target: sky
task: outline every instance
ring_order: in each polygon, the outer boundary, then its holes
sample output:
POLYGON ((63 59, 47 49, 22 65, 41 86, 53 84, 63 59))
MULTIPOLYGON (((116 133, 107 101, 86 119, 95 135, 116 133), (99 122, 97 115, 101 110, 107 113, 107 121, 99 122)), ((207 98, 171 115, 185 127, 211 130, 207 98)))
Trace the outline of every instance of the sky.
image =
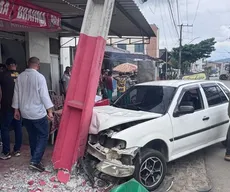
MULTIPOLYGON (((215 46, 216 50, 217 51, 213 52, 209 60, 217 60, 226 58, 230 58, 230 0, 178 0, 179 19, 177 12, 177 5, 176 0, 169 0, 171 2, 173 15, 174 15, 176 25, 181 24, 186 24, 193 25, 193 27, 183 27, 183 44, 194 43, 198 43, 203 40, 214 37, 217 42, 215 46)), ((159 29, 159 34, 160 48, 166 48, 170 50, 174 47, 178 46, 179 42, 179 38, 172 20, 170 15, 168 0, 148 0, 147 2, 142 4, 140 0, 135 0, 142 12, 145 17, 150 24, 156 24, 159 29)), ((178 29, 179 34, 179 26, 178 29)))

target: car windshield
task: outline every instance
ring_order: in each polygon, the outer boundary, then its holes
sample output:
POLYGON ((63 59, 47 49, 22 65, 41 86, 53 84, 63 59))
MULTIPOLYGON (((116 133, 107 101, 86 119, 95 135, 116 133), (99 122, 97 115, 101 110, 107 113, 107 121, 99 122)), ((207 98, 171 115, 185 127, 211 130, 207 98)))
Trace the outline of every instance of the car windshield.
POLYGON ((175 87, 165 86, 134 86, 126 92, 126 93, 116 100, 113 106, 126 109, 133 110, 152 112, 161 114, 165 114, 167 111, 170 105, 176 89, 175 87))

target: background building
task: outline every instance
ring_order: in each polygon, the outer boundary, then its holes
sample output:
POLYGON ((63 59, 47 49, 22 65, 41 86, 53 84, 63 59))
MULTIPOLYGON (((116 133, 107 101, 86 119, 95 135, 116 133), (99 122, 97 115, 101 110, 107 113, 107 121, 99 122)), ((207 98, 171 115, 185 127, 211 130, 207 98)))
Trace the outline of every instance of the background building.
POLYGON ((151 37, 151 38, 147 40, 142 37, 133 37, 131 41, 129 38, 122 38, 124 39, 119 41, 114 39, 113 38, 112 42, 108 41, 108 43, 112 44, 112 45, 121 49, 129 51, 130 53, 141 54, 145 54, 155 58, 159 58, 159 31, 158 27, 154 24, 152 24, 150 25, 155 34, 155 37, 151 37))

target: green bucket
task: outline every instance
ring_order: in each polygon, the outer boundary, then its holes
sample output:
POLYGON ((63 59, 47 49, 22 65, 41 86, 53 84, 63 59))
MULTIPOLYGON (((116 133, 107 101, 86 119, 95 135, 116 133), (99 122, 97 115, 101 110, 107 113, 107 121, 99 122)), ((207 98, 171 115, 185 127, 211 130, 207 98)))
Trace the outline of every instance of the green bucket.
POLYGON ((148 192, 148 190, 144 188, 141 184, 134 179, 131 180, 111 190, 110 192, 148 192))

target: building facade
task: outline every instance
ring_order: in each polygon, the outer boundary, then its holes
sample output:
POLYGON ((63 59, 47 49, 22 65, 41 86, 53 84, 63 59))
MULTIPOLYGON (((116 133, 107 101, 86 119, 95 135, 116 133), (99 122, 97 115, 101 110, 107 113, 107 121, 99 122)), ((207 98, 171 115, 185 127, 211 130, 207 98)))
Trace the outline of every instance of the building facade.
POLYGON ((128 37, 125 41, 125 38, 124 40, 117 43, 116 40, 112 40, 112 43, 108 41, 108 43, 114 44, 113 45, 113 46, 129 51, 130 53, 141 54, 145 54, 155 58, 159 58, 159 31, 158 27, 154 24, 152 24, 150 25, 156 36, 157 37, 152 37, 148 40, 141 39, 141 37, 133 37, 139 39, 139 42, 137 39, 136 44, 133 40, 132 43, 128 37))

